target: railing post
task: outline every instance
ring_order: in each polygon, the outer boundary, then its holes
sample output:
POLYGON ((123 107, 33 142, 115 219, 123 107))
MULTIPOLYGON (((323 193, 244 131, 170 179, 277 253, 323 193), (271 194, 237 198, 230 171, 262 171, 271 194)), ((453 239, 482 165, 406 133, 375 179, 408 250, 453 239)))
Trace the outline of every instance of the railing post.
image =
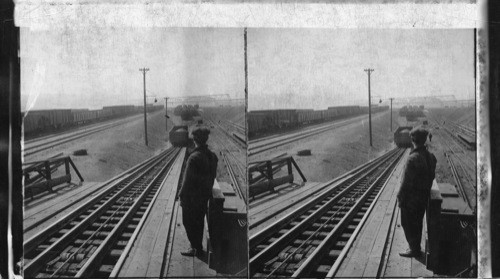
MULTIPOLYGON (((267 161, 266 163, 267 167, 267 171, 268 181, 271 181, 273 178, 273 174, 272 165, 271 161, 267 161)), ((269 185, 269 190, 270 192, 274 192, 274 188, 271 184, 270 182, 269 185)))
POLYGON ((66 174, 70 174, 70 172, 69 159, 68 161, 69 157, 68 157, 64 159, 65 166, 65 170, 66 174))
MULTIPOLYGON (((45 161, 44 165, 46 177, 46 180, 49 181, 51 180, 51 171, 49 161, 45 161)), ((47 190, 51 192, 52 192, 52 187, 49 182, 47 185, 47 190)))
POLYGON ((287 159, 288 174, 291 175, 293 174, 292 164, 291 160, 293 159, 291 157, 287 159))

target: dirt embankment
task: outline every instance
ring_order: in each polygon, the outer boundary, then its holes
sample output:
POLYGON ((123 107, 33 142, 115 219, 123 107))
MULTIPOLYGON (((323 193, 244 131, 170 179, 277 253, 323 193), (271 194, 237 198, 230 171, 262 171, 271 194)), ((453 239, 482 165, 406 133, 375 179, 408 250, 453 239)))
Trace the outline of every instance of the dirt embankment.
MULTIPOLYGON (((170 146, 167 141, 167 133, 165 129, 165 121, 164 112, 159 111, 148 115, 148 146, 145 145, 144 134, 144 118, 138 119, 117 127, 76 140, 36 154, 24 160, 28 162, 33 161, 43 160, 53 155, 63 152, 65 156, 69 155, 72 159, 85 180, 89 182, 102 182, 157 154, 170 146), (73 151, 86 148, 88 155, 84 156, 74 156, 73 151)), ((76 174, 72 171, 73 181, 78 181, 76 174)), ((173 124, 169 121, 169 129, 173 124)))
MULTIPOLYGON (((323 133, 277 149, 251 158, 251 161, 258 161, 270 158, 286 152, 287 154, 292 155, 308 180, 312 182, 325 182, 342 174, 366 162, 379 156, 393 147, 393 134, 390 130, 390 112, 386 112, 377 114, 372 117, 372 147, 370 147, 369 140, 369 132, 368 117, 364 120, 323 133), (310 149, 312 154, 309 156, 298 156, 297 152, 305 149, 310 149)), ((296 181, 300 181, 299 175, 295 172, 296 181)), ((393 129, 398 126, 394 120, 393 129)))

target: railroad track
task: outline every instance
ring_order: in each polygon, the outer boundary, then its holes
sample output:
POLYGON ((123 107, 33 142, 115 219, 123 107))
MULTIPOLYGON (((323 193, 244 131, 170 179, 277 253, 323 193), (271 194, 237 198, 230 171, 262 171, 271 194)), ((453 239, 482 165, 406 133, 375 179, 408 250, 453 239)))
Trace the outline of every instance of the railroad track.
MULTIPOLYGON (((139 172, 143 171, 145 167, 148 167, 150 163, 158 158, 164 154, 162 153, 136 165, 122 173, 119 174, 103 183, 100 188, 94 195, 98 195, 100 191, 105 191, 110 188, 119 187, 117 184, 123 183, 124 180, 135 177, 139 172)), ((74 202, 68 204, 63 207, 58 207, 58 209, 53 211, 50 215, 48 215, 44 218, 37 218, 37 221, 32 223, 29 225, 24 227, 23 232, 25 234, 36 228, 48 220, 53 218, 62 212, 74 206, 81 201, 88 198, 87 196, 83 196, 79 198, 72 201, 74 202)), ((27 210, 27 209, 37 205, 39 203, 26 203, 25 201, 24 209, 27 210)), ((27 223, 26 219, 24 219, 25 224, 27 223)), ((27 217, 25 211, 25 218, 27 217)))
MULTIPOLYGON (((246 204, 247 203, 246 194, 246 185, 242 185, 245 183, 246 163, 241 161, 234 153, 232 149, 228 145, 226 141, 215 135, 215 139, 222 150, 221 149, 221 153, 222 159, 225 165, 234 190, 246 204), (236 167, 237 171, 233 170, 233 163, 236 167)), ((220 129, 224 134, 232 139, 231 141, 236 150, 241 150, 241 145, 236 144, 234 138, 222 127, 211 120, 207 120, 220 129)))
POLYGON ((229 125, 229 126, 234 128, 236 130, 241 134, 245 134, 246 130, 245 127, 239 124, 233 122, 227 121, 229 120, 224 120, 225 123, 229 125))
MULTIPOLYGON (((374 159, 351 170, 343 174, 338 177, 323 184, 318 186, 314 192, 309 195, 314 196, 320 194, 324 191, 329 191, 333 188, 338 189, 344 189, 351 183, 355 180, 363 176, 370 168, 379 163, 387 159, 387 157, 392 156, 392 152, 387 152, 381 156, 374 159)), ((258 220, 255 220, 249 224, 249 229, 251 230, 257 227, 271 219, 277 216, 291 207, 295 204, 290 204, 287 206, 282 207, 278 210, 274 210, 271 214, 268 214, 264 217, 258 220)), ((252 215, 256 215, 269 209, 267 207, 263 207, 261 210, 251 212, 252 215)), ((301 195, 298 193, 294 195, 288 195, 289 199, 292 199, 296 197, 296 195, 301 195)), ((249 206, 254 206, 254 203, 249 206)))
POLYGON ((445 154, 453 176, 460 194, 474 212, 476 208, 476 194, 477 194, 475 177, 472 176, 471 173, 475 174, 476 172, 475 168, 476 164, 475 160, 472 159, 464 149, 468 147, 454 136, 454 134, 445 127, 438 123, 442 123, 442 118, 439 122, 433 119, 436 124, 446 131, 439 134, 443 137, 443 141, 447 149, 445 154))
POLYGON ((248 148, 248 156, 252 156, 279 147, 319 134, 356 122, 367 116, 363 114, 363 116, 351 118, 344 120, 317 127, 301 131, 271 136, 269 137, 252 140, 248 148))
POLYGON ((475 179, 469 176, 469 173, 465 169, 462 163, 457 156, 452 152, 448 152, 450 153, 445 153, 452 173, 456 182, 457 187, 458 191, 463 198, 471 209, 475 212, 476 210, 476 201, 475 199, 477 194, 475 187, 475 179), (468 184, 469 186, 464 185, 464 183, 468 184))
POLYGON ((376 161, 363 171, 363 175, 349 179, 344 183, 321 194, 252 236, 249 241, 250 255, 250 275, 255 278, 284 277, 313 277, 318 278, 333 277, 345 256, 348 250, 369 214, 388 179, 405 152, 405 149, 394 149, 384 156, 383 160, 376 161))
MULTIPOLYGON (((250 147, 251 148, 261 142, 263 142, 282 137, 285 135, 290 135, 292 136, 297 133, 297 130, 295 130, 290 132, 286 132, 282 134, 278 134, 260 138, 249 141, 250 147)), ((353 119, 347 119, 349 120, 345 120, 333 123, 326 123, 317 124, 307 128, 302 131, 298 131, 301 132, 312 132, 318 130, 324 129, 329 127, 332 125, 341 123, 353 119)))
POLYGON ((459 130, 463 133, 470 137, 476 138, 476 134, 475 130, 461 124, 455 123, 453 122, 451 123, 453 127, 459 130))
POLYGON ((130 121, 130 119, 115 122, 101 125, 83 130, 84 131, 73 132, 67 135, 59 135, 48 137, 41 138, 32 140, 25 142, 24 156, 29 156, 65 143, 97 133, 111 128, 119 126, 130 121), (35 143, 44 140, 48 140, 46 139, 51 139, 41 143, 35 143), (49 138, 54 137, 54 140, 49 138))
POLYGON ((117 263, 122 263, 151 208, 164 180, 168 176, 170 169, 181 149, 177 148, 171 148, 146 164, 138 169, 133 175, 127 176, 114 186, 104 191, 83 205, 75 209, 45 229, 24 242, 25 277, 115 277, 118 268, 117 263))
POLYGON ((243 193, 243 189, 245 189, 240 183, 233 169, 232 165, 229 160, 226 154, 226 152, 222 152, 222 157, 225 164, 234 189, 235 189, 238 194, 239 198, 245 202, 246 205, 247 203, 246 194, 243 193))

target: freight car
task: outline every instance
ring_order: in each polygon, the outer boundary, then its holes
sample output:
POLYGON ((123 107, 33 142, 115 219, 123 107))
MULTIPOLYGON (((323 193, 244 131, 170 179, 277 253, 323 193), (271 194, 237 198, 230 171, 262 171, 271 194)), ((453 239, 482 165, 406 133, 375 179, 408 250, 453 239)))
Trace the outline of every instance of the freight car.
POLYGON ((174 146, 180 146, 184 147, 189 145, 189 135, 188 126, 186 125, 178 125, 180 126, 175 126, 170 130, 169 135, 169 139, 170 143, 174 146))
POLYGON ((97 120, 97 111, 95 110, 82 109, 79 109, 75 110, 71 110, 71 111, 73 118, 72 124, 75 125, 80 125, 93 122, 97 120))
MULTIPOLYGON (((368 112, 368 107, 352 106, 339 106, 337 107, 330 107, 325 110, 299 109, 262 110, 256 111, 252 111, 248 113, 248 127, 249 137, 253 137, 257 135, 283 130, 296 128, 305 125, 324 122, 363 114, 368 112)), ((388 106, 376 106, 372 108, 372 113, 383 111, 388 109, 388 106)))
POLYGON ((410 131, 411 131, 413 127, 411 126, 401 126, 397 128, 397 129, 394 133, 394 141, 397 147, 404 148, 410 148, 412 147, 412 143, 410 135, 410 131))
MULTIPOLYGON (((23 114, 24 131, 25 135, 30 136, 47 132, 51 132, 68 127, 83 125, 106 120, 112 118, 122 117, 134 114, 143 111, 143 107, 127 106, 107 106, 99 110, 77 109, 63 109, 41 110, 33 110, 23 114)), ((163 106, 148 106, 147 109, 150 112, 164 109, 163 106)))
POLYGON ((120 105, 118 106, 107 106, 103 107, 104 112, 105 111, 109 111, 111 117, 118 117, 127 115, 132 114, 136 112, 136 107, 132 105, 120 105))
POLYGON ((24 113, 23 117, 24 125, 24 132, 27 134, 40 132, 45 131, 51 131, 59 129, 68 126, 72 125, 73 120, 73 116, 70 109, 58 109, 54 110, 43 110, 29 111, 28 113, 24 113))

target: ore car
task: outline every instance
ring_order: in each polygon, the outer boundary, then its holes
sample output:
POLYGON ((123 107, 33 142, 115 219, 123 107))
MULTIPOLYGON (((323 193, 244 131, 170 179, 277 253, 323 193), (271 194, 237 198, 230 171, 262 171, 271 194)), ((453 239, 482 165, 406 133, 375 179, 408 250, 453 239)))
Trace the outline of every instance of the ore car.
POLYGON ((179 125, 181 126, 175 126, 170 130, 169 135, 169 139, 170 143, 174 146, 187 146, 189 143, 189 137, 188 126, 184 125, 179 125))
POLYGON ((410 148, 412 147, 412 143, 410 135, 410 131, 411 131, 413 127, 411 126, 401 126, 397 128, 397 129, 394 133, 394 141, 397 147, 404 148, 410 148))

